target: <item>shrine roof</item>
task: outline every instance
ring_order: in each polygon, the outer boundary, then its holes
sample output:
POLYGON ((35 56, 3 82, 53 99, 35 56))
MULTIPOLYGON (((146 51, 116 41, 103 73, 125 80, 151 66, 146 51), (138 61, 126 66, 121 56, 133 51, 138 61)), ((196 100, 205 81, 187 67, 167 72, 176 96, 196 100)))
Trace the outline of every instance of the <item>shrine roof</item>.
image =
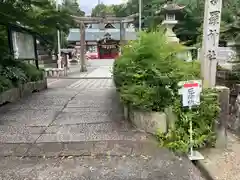
MULTIPOLYGON (((99 24, 89 24, 91 25, 91 29, 99 29, 99 24)), ((120 24, 119 23, 117 24, 116 22, 115 24, 111 24, 114 28, 119 29, 120 29, 120 24)), ((105 25, 107 25, 106 23, 105 25)))
MULTIPOLYGON (((120 29, 108 29, 102 30, 90 28, 87 28, 85 34, 86 35, 85 37, 86 41, 97 41, 103 38, 105 34, 109 33, 110 34, 112 39, 119 41, 120 39, 120 29)), ((70 29, 67 39, 69 41, 80 41, 80 29, 72 28, 74 29, 70 29)), ((137 38, 137 34, 134 30, 130 29, 126 29, 125 36, 126 34, 126 40, 136 40, 137 38)))

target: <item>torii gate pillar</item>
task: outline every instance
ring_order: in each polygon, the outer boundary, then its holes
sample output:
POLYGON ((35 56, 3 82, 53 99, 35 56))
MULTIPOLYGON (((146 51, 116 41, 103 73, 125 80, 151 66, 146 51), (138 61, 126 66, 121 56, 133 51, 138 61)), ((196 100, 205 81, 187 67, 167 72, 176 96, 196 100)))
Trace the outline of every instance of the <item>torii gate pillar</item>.
POLYGON ((85 41, 85 25, 84 23, 80 23, 80 41, 81 47, 80 51, 81 55, 80 57, 81 59, 80 63, 81 62, 80 72, 86 72, 87 70, 85 60, 85 48, 86 50, 85 41))

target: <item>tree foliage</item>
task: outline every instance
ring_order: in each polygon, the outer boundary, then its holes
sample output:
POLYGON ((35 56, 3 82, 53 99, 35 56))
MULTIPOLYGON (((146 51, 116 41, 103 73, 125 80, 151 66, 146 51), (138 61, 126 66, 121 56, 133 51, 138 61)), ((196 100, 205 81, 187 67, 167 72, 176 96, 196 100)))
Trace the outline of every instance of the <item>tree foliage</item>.
POLYGON ((100 16, 107 13, 111 13, 115 14, 114 9, 113 10, 114 5, 108 6, 102 3, 100 4, 99 4, 94 8, 92 10, 91 16, 94 17, 100 16))
MULTIPOLYGON (((84 12, 81 11, 76 1, 66 0, 61 7, 60 5, 58 12, 56 9, 56 5, 55 1, 51 0, 0 0, 0 14, 1 18, 0 20, 0 24, 17 24, 28 28, 40 34, 46 38, 50 43, 53 48, 56 41, 56 30, 58 29, 63 32, 67 33, 70 27, 74 26, 74 24, 71 14, 84 16, 84 12)), ((4 41, 7 35, 6 35, 5 31, 1 30, 3 28, 0 28, 0 41, 4 41)))
POLYGON ((74 1, 66 0, 63 5, 58 7, 59 10, 57 10, 55 0, 0 0, 0 17, 1 15, 0 24, 0 89, 0 93, 9 89, 15 86, 16 87, 27 82, 40 80, 44 78, 42 70, 37 69, 34 65, 28 64, 22 61, 15 60, 9 55, 8 48, 7 25, 15 25, 24 27, 37 33, 44 37, 48 41, 52 48, 54 47, 56 40, 56 33, 57 29, 66 34, 68 30, 71 26, 75 26, 71 15, 77 15, 82 16, 85 14, 79 8, 78 4, 74 1))
POLYGON ((2 2, 1 1, 0 10, 0 14, 2 18, 1 17, 0 23, 11 23, 15 24, 15 23, 19 22, 21 25, 26 26, 35 30, 38 32, 47 32, 50 30, 48 29, 56 28, 64 30, 66 30, 66 24, 69 24, 70 17, 65 10, 61 11, 56 11, 56 5, 52 2, 48 0, 17 0, 19 1, 13 0, 7 0, 2 2))
POLYGON ((79 8, 79 4, 78 4, 77 0, 64 0, 62 5, 62 9, 63 8, 69 12, 70 14, 78 16, 84 16, 85 14, 86 13, 79 8))
MULTIPOLYGON (((175 0, 174 2, 180 5, 184 5, 185 7, 182 11, 177 14, 177 19, 179 22, 174 29, 175 32, 182 42, 183 42, 187 45, 195 45, 201 42, 202 36, 202 31, 204 15, 204 0, 175 0)), ((240 40, 239 30, 240 32, 240 0, 224 0, 223 3, 222 14, 221 33, 220 39, 224 41, 229 40, 240 40)), ((142 27, 149 29, 155 28, 160 25, 164 17, 156 14, 166 2, 166 0, 142 0, 142 27)), ((97 12, 101 11, 105 11, 111 9, 116 16, 120 17, 124 17, 129 15, 134 14, 139 12, 139 0, 130 0, 123 4, 107 6, 102 4, 93 9, 93 15, 95 16, 97 12)), ((134 21, 135 27, 138 27, 138 19, 134 21)))

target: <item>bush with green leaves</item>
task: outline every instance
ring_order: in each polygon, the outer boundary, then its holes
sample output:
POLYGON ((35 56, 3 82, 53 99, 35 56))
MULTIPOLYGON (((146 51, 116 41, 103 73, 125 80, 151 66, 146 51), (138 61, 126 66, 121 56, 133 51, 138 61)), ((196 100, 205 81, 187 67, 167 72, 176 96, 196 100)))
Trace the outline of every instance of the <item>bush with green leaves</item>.
POLYGON ((15 60, 10 57, 8 57, 0 60, 0 92, 6 91, 7 90, 13 87, 17 87, 21 84, 23 84, 27 82, 36 81, 42 80, 44 77, 44 72, 41 70, 37 69, 34 65, 28 64, 23 61, 21 61, 15 60))
POLYGON ((5 77, 0 75, 0 93, 8 90, 13 87, 13 85, 11 81, 12 80, 10 80, 5 77))
POLYGON ((176 129, 170 129, 167 134, 162 134, 158 133, 157 136, 162 145, 175 151, 186 152, 189 147, 189 119, 192 118, 194 126, 197 128, 194 135, 194 147, 202 148, 214 142, 214 137, 213 124, 217 117, 219 110, 219 106, 217 102, 217 94, 212 91, 206 90, 202 93, 201 104, 198 108, 190 112, 187 110, 181 107, 181 98, 178 93, 178 81, 200 79, 200 63, 196 61, 192 62, 186 62, 177 58, 176 54, 184 49, 178 44, 174 44, 167 42, 163 32, 159 32, 140 33, 140 39, 136 41, 132 41, 123 48, 122 56, 115 61, 113 71, 113 76, 116 87, 119 92, 122 102, 127 105, 136 110, 153 111, 163 111, 168 107, 172 107, 177 118, 175 126, 176 129))
POLYGON ((37 69, 36 66, 32 65, 33 64, 28 64, 24 62, 20 62, 16 64, 17 67, 22 69, 25 73, 27 77, 27 81, 38 81, 43 79, 44 78, 44 74, 43 70, 37 69))
POLYGON ((17 87, 19 84, 23 84, 23 83, 27 82, 27 78, 26 75, 23 70, 17 67, 6 67, 2 70, 1 75, 3 76, 10 80, 11 80, 12 84, 17 87))
POLYGON ((118 90, 121 92, 121 98, 124 103, 129 104, 134 107, 133 108, 156 111, 161 111, 172 103, 174 96, 178 91, 178 87, 177 85, 179 81, 191 77, 191 78, 198 75, 198 70, 194 70, 198 65, 197 61, 189 64, 176 58, 175 54, 181 51, 182 47, 178 44, 171 44, 167 42, 165 36, 161 35, 164 32, 153 32, 149 33, 143 32, 140 37, 140 41, 133 41, 124 47, 122 56, 115 61, 113 73, 114 77, 114 81, 118 90), (148 102, 148 105, 144 105, 144 103, 148 102))
POLYGON ((168 44, 164 36, 159 36, 159 32, 153 32, 151 33, 142 33, 139 41, 134 41, 129 44, 124 48, 123 53, 121 57, 115 61, 113 75, 114 73, 114 79, 116 86, 121 92, 121 97, 124 102, 136 108, 155 111, 161 111, 167 106, 171 104, 173 95, 175 90, 173 87, 177 86, 177 82, 172 75, 172 73, 177 67, 174 54, 180 50, 181 46, 173 46, 168 44), (146 105, 146 106, 138 102, 146 102, 150 100, 151 98, 150 104, 146 105))
POLYGON ((193 147, 199 149, 199 148, 210 147, 214 146, 214 143, 216 139, 214 129, 215 122, 220 110, 218 102, 218 96, 217 92, 212 89, 205 89, 201 96, 201 102, 200 106, 191 110, 187 108, 183 108, 181 105, 181 98, 177 96, 172 106, 173 107, 173 111, 177 117, 177 122, 176 120, 174 129, 170 129, 166 134, 159 132, 157 134, 157 138, 162 146, 166 147, 176 152, 184 153, 188 152, 190 147, 189 140, 189 123, 191 119, 192 121, 194 130, 193 133, 193 147))
POLYGON ((7 79, 5 76, 1 75, 1 71, 2 72, 4 68, 0 63, 0 93, 5 91, 11 88, 12 86, 13 88, 13 85, 11 81, 12 80, 7 79))

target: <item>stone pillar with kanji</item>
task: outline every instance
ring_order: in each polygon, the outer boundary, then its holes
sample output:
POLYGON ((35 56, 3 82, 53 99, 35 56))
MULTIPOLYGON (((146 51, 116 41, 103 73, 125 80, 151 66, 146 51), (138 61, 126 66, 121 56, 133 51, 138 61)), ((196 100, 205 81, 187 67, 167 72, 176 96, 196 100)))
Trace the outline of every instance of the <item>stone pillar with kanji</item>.
POLYGON ((222 0, 205 0, 205 5, 203 34, 203 38, 201 54, 201 71, 203 79, 203 84, 206 88, 210 87, 210 88, 215 86, 216 84, 216 80, 217 58, 217 52, 219 44, 220 27, 221 19, 222 0))

